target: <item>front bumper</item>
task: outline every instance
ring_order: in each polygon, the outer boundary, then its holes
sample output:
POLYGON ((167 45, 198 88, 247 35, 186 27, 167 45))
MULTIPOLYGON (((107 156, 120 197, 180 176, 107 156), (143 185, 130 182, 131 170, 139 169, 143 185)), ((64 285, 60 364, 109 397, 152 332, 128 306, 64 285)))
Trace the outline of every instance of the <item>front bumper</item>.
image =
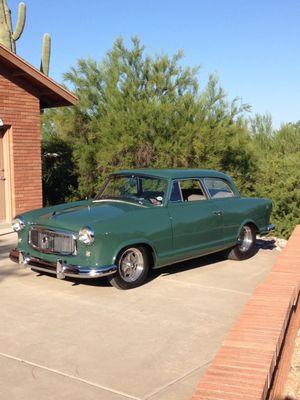
POLYGON ((14 249, 10 252, 9 256, 12 261, 17 262, 20 266, 25 267, 29 266, 32 269, 41 272, 49 273, 55 275, 59 279, 64 279, 65 277, 78 278, 97 278, 106 276, 111 275, 115 273, 117 269, 116 265, 103 266, 96 268, 88 268, 64 263, 61 259, 57 259, 56 263, 52 263, 41 259, 36 257, 32 257, 28 255, 26 255, 21 251, 16 250, 18 249, 14 249))

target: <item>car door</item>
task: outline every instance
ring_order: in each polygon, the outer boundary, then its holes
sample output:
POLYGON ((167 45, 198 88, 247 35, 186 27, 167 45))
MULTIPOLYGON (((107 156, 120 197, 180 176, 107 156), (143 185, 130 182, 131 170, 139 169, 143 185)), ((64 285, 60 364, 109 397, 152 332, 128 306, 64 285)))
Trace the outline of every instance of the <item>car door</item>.
POLYGON ((182 259, 196 256, 214 251, 222 246, 222 219, 215 207, 215 203, 208 199, 199 178, 192 179, 181 179, 173 181, 171 193, 167 208, 171 220, 173 237, 173 250, 174 258, 182 259))
POLYGON ((234 192, 229 183, 223 179, 219 178, 203 178, 203 182, 204 186, 210 197, 213 203, 216 210, 220 211, 221 215, 222 225, 222 232, 224 244, 234 244, 236 241, 240 224, 244 217, 243 209, 240 206, 240 197, 234 192))

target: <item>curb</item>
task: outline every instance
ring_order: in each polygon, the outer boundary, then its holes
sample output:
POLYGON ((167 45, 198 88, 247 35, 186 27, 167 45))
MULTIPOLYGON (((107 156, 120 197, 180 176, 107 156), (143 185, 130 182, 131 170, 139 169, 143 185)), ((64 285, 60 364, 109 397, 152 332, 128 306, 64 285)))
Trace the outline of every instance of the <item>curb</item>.
MULTIPOLYGON (((290 342, 293 336, 288 331, 290 320, 295 321, 293 331, 297 330, 299 323, 300 305, 297 313, 295 312, 300 290, 300 224, 295 229, 272 269, 263 282, 257 286, 226 338, 212 362, 202 377, 191 400, 266 400, 272 393, 272 388, 276 379, 281 354, 284 353, 284 339, 288 337, 290 342), (293 314, 298 314, 295 318, 293 314)), ((283 371, 280 374, 282 383, 283 371)))

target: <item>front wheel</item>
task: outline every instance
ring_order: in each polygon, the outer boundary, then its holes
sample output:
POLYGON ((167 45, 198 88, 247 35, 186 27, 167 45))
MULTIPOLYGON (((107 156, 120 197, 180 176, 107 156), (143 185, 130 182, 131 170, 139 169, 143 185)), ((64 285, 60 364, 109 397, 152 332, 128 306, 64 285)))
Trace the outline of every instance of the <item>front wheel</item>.
POLYGON ((232 248, 228 255, 228 258, 234 260, 244 260, 249 258, 253 256, 255 252, 256 242, 256 232, 253 226, 251 225, 247 225, 247 224, 242 227, 238 238, 237 245, 233 248, 232 248))
POLYGON ((117 272, 113 275, 109 276, 108 279, 111 285, 119 289, 125 290, 137 287, 143 284, 147 277, 150 266, 150 257, 148 251, 144 247, 140 246, 134 247, 129 247, 121 251, 121 252, 117 258, 117 272))

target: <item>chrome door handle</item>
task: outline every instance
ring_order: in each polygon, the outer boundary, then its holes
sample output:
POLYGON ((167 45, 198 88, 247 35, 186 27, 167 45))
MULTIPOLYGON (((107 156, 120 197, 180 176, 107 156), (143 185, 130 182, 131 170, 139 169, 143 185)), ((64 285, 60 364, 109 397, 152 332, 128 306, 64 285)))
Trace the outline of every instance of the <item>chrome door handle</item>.
POLYGON ((218 210, 219 211, 215 211, 212 213, 218 216, 220 216, 224 213, 222 211, 218 210))

